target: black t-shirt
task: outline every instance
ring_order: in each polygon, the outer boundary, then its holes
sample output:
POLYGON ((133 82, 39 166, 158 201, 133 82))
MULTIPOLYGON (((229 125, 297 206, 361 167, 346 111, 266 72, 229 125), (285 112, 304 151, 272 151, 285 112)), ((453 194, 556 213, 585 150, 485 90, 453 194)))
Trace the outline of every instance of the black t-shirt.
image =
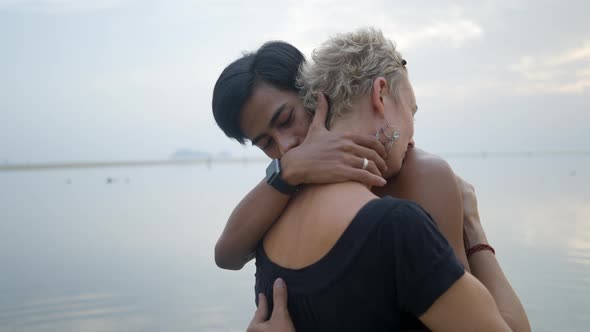
POLYGON ((272 284, 277 277, 284 278, 288 288, 288 308, 297 331, 396 331, 406 327, 408 316, 415 318, 422 314, 456 281, 464 274, 464 270, 447 241, 429 215, 417 204, 404 200, 386 197, 369 201, 357 214, 331 250, 317 262, 304 268, 295 270, 280 267, 267 258, 261 243, 256 250, 256 294, 262 292, 266 294, 271 309, 272 307, 272 284))

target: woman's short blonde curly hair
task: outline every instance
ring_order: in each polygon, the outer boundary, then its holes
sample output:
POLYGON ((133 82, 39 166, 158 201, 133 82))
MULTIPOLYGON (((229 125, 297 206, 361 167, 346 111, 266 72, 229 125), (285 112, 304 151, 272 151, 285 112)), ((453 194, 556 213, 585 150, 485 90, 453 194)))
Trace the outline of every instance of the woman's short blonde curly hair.
POLYGON ((323 93, 328 99, 330 103, 330 109, 327 122, 328 127, 332 124, 333 119, 346 115, 351 111, 354 99, 371 91, 375 79, 382 76, 387 80, 390 92, 395 102, 399 102, 399 85, 408 78, 405 62, 392 41, 385 38, 380 30, 373 28, 363 28, 354 32, 336 35, 325 42, 318 48, 313 51, 311 62, 301 65, 298 85, 305 108, 313 113, 316 107, 316 93, 323 93))

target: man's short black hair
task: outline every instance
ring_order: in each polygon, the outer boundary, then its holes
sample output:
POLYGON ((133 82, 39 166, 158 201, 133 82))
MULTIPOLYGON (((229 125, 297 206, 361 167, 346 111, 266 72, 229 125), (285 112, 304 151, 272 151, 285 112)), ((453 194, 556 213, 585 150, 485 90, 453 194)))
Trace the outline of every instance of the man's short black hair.
POLYGON ((280 41, 272 41, 265 44, 253 53, 247 53, 232 63, 224 69, 217 81, 214 88, 212 103, 213 114, 218 125, 228 137, 233 138, 243 145, 246 138, 239 125, 241 110, 259 83, 263 82, 281 90, 297 92, 296 79, 300 65, 305 61, 303 54, 296 48, 290 44, 280 41))

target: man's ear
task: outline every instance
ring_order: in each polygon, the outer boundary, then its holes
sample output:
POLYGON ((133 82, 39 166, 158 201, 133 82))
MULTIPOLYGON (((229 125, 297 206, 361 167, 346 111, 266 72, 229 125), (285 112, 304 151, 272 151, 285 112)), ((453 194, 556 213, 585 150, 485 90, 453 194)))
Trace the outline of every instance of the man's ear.
POLYGON ((378 113, 382 116, 384 116, 385 109, 384 102, 384 97, 387 92, 388 87, 386 78, 379 77, 374 80, 371 93, 371 101, 374 111, 378 113))

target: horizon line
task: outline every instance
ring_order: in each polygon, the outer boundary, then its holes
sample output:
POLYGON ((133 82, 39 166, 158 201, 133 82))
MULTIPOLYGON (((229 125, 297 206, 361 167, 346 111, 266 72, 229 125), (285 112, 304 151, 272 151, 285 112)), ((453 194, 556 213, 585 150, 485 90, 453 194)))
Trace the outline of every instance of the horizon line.
MULTIPOLYGON (((199 158, 179 158, 148 160, 94 161, 51 162, 29 163, 8 163, 0 164, 0 172, 48 170, 57 169, 81 169, 104 168, 129 167, 147 166, 151 167, 158 166, 185 166, 205 164, 209 167, 214 163, 221 164, 244 163, 256 163, 268 161, 267 157, 203 157, 199 158)), ((486 151, 476 152, 456 152, 436 153, 445 158, 478 158, 482 159, 491 158, 522 158, 545 157, 567 156, 576 157, 590 156, 590 150, 549 150, 545 151, 525 151, 503 152, 486 151)))

